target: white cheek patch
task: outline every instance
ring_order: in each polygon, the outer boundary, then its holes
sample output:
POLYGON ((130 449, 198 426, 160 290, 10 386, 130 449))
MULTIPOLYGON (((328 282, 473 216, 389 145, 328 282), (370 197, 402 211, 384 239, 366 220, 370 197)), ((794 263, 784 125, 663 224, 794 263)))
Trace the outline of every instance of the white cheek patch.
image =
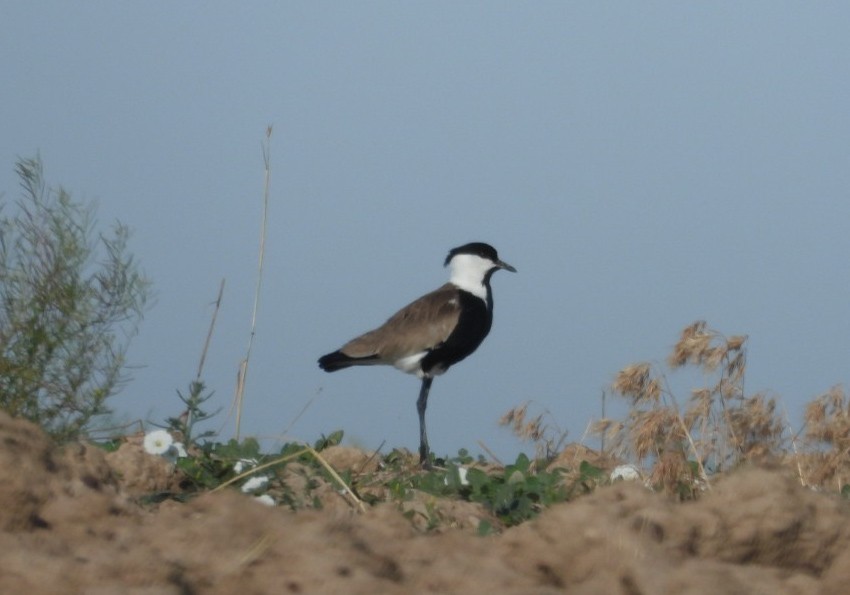
POLYGON ((457 254, 450 263, 451 269, 450 282, 459 288, 472 294, 484 300, 487 300, 487 289, 483 283, 484 278, 488 272, 495 267, 494 263, 488 260, 475 255, 467 254, 457 254))

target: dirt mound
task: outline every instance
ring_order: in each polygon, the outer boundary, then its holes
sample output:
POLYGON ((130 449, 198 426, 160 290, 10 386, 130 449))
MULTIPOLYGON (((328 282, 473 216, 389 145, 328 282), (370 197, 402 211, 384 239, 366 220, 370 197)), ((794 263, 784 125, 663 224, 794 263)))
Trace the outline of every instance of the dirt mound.
MULTIPOLYGON (((800 593, 844 593, 850 577, 850 513, 844 500, 805 489, 783 470, 745 469, 717 480, 698 502, 678 504, 637 484, 618 483, 543 512, 537 519, 488 538, 474 535, 475 523, 457 523, 458 528, 424 534, 395 503, 377 504, 361 514, 346 506, 299 512, 267 507, 234 490, 200 496, 187 504, 167 501, 153 511, 137 505, 131 496, 145 489, 162 489, 175 480, 163 460, 143 454, 140 444, 130 442, 111 456, 84 444, 56 450, 35 426, 0 415, 0 470, 5 478, 0 487, 0 593, 60 593, 154 595, 256 593, 560 593, 800 593)), ((479 515, 463 503, 448 503, 446 507, 459 506, 459 517, 479 515)), ((359 461, 355 453, 339 451, 341 457, 359 461)))
MULTIPOLYGON (((695 503, 675 503, 634 484, 620 484, 599 490, 593 495, 547 510, 535 521, 506 532, 500 540, 511 553, 504 558, 521 574, 532 574, 555 587, 571 587, 570 592, 615 593, 818 593, 823 585, 839 584, 821 579, 833 569, 850 577, 850 568, 842 569, 835 563, 850 542, 850 520, 846 504, 833 497, 812 493, 778 470, 747 469, 720 479, 712 490, 695 503)), ((821 592, 845 592, 841 589, 821 592)))

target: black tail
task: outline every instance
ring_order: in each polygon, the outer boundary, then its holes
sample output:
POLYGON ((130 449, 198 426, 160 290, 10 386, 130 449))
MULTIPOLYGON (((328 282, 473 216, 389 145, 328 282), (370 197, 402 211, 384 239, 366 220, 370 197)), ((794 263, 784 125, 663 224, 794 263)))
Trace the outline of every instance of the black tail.
POLYGON ((340 351, 337 351, 324 355, 318 361, 320 368, 327 372, 332 372, 352 366, 373 364, 377 363, 377 356, 370 356, 362 358, 354 358, 344 354, 340 351))

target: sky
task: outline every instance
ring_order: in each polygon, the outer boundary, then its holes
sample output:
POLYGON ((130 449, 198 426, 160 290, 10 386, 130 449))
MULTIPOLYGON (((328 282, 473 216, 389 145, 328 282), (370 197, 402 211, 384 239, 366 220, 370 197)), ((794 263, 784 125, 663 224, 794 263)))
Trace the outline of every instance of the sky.
POLYGON ((271 174, 264 270, 240 434, 260 437, 270 448, 284 440, 314 440, 341 427, 355 446, 417 449, 416 379, 390 368, 361 368, 326 375, 315 361, 448 279, 442 264, 449 249, 471 241, 490 242, 518 272, 494 275, 494 329, 476 353, 433 382, 428 412, 429 439, 437 455, 488 449, 504 460, 531 449, 497 424, 507 410, 526 401, 576 441, 598 442, 584 435, 618 369, 638 361, 663 362, 683 327, 701 318, 725 335, 749 335, 747 393, 762 391, 779 398, 796 430, 806 401, 850 379, 846 342, 850 331, 850 5, 845 3, 707 2, 70 2, 41 0, 0 4, 0 187, 7 201, 18 197, 15 159, 40 154, 48 182, 96 205, 102 228, 119 219, 134 230, 130 248, 153 283, 156 296, 129 351, 133 380, 110 402, 117 419, 160 423, 182 411, 176 394, 194 378, 221 279, 226 287, 202 377, 214 394, 208 407, 225 409, 205 426, 232 438, 236 422, 226 415, 249 340, 263 208, 263 144, 269 124, 271 174))

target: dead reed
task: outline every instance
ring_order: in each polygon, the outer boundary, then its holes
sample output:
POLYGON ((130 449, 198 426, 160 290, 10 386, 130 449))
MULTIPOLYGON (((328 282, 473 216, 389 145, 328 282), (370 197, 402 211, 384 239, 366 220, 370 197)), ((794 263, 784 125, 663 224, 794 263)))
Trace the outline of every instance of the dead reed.
POLYGON ((636 462, 650 469, 648 475, 652 484, 686 497, 693 496, 696 490, 710 487, 709 475, 727 470, 746 461, 766 459, 780 455, 784 442, 784 424, 777 413, 775 399, 762 394, 745 396, 744 384, 746 369, 746 336, 739 335, 727 337, 709 328, 704 321, 698 321, 684 328, 664 367, 646 362, 630 365, 618 372, 613 383, 613 391, 630 402, 630 410, 625 420, 602 419, 593 426, 595 432, 604 436, 614 455, 636 462), (697 368, 694 377, 701 380, 681 406, 668 381, 669 374, 684 368, 697 368))

